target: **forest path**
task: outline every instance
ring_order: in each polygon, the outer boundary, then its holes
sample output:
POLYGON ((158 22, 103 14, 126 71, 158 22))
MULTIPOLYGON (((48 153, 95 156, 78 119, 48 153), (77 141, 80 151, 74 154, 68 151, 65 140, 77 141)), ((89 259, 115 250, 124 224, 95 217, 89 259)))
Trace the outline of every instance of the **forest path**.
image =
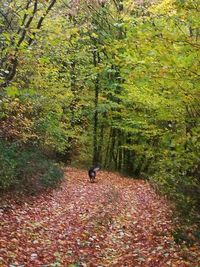
POLYGON ((116 174, 102 171, 98 173, 96 183, 90 183, 86 171, 72 168, 66 168, 66 178, 60 188, 37 196, 33 196, 20 200, 18 204, 11 202, 12 207, 10 211, 1 213, 1 226, 0 239, 1 243, 0 254, 0 266, 54 267, 65 266, 102 267, 106 266, 133 267, 142 266, 146 267, 189 266, 197 266, 191 255, 188 264, 181 251, 174 242, 171 233, 170 210, 165 200, 159 197, 145 181, 129 179, 116 174))

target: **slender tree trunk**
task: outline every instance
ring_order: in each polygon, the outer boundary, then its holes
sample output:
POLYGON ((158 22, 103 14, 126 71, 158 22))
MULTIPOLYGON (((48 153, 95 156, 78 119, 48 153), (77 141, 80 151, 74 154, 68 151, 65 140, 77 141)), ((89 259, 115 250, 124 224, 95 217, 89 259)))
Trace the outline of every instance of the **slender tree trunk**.
POLYGON ((110 159, 109 156, 110 147, 112 136, 112 128, 110 128, 110 131, 107 145, 105 158, 104 161, 104 168, 108 168, 108 164, 110 159))
POLYGON ((75 122, 75 114, 77 102, 76 96, 77 98, 76 85, 76 72, 75 70, 76 64, 75 60, 72 60, 72 62, 70 66, 70 81, 71 91, 73 95, 73 98, 70 104, 71 118, 71 126, 74 130, 75 122))
POLYGON ((103 158, 103 152, 104 138, 104 125, 101 125, 100 136, 98 151, 99 158, 99 162, 102 166, 103 158))
POLYGON ((121 146, 122 146, 123 142, 123 136, 121 130, 120 132, 120 136, 117 138, 119 138, 118 141, 118 164, 117 168, 119 172, 120 171, 122 170, 122 164, 123 154, 123 150, 121 146))
MULTIPOLYGON (((95 82, 95 88, 94 105, 94 111, 93 128, 93 165, 97 165, 99 162, 98 145, 98 116, 99 114, 98 110, 99 100, 99 92, 100 88, 99 83, 99 75, 97 74, 95 82)), ((96 46, 94 47, 93 56, 93 61, 94 67, 98 67, 97 66, 100 62, 100 57, 98 52, 96 46)))
POLYGON ((112 128, 111 137, 111 142, 109 152, 109 159, 108 163, 109 161, 109 166, 107 167, 112 168, 112 164, 113 162, 116 163, 115 152, 116 135, 116 129, 112 128))

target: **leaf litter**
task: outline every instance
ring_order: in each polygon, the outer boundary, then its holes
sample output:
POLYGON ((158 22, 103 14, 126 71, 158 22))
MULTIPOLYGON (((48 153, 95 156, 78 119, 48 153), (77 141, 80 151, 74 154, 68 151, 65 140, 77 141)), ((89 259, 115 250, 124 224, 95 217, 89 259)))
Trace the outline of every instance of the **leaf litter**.
POLYGON ((89 182, 86 171, 73 168, 66 168, 66 179, 59 188, 34 196, 24 196, 19 200, 12 198, 8 201, 10 209, 1 212, 0 253, 0 267, 52 267, 67 266, 97 267, 115 266, 122 267, 196 267, 200 266, 200 253, 197 246, 189 248, 183 248, 175 243, 172 235, 173 225, 171 219, 172 213, 166 200, 155 193, 148 183, 142 180, 129 179, 118 174, 100 171, 97 180, 94 184, 89 182))

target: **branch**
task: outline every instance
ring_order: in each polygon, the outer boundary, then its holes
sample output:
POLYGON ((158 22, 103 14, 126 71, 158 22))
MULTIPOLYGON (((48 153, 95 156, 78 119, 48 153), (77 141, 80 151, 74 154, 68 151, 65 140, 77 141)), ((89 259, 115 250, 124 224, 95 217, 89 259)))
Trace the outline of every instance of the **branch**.
MULTIPOLYGON (((57 0, 52 0, 45 13, 39 20, 36 28, 38 31, 42 26, 42 24, 45 18, 48 14, 55 4, 57 0)), ((34 39, 34 38, 30 38, 28 42, 29 47, 32 43, 34 39)), ((37 33, 33 33, 34 37, 35 37, 35 34, 37 33)))
POLYGON ((35 1, 33 12, 32 14, 29 18, 26 24, 25 23, 25 28, 23 29, 21 37, 18 42, 16 47, 16 51, 17 51, 21 44, 24 40, 27 32, 27 30, 29 27, 37 11, 37 9, 38 1, 36 0, 35 1))
MULTIPOLYGON (((26 14, 25 12, 23 19, 22 20, 21 27, 23 27, 25 23, 26 19, 28 16, 27 12, 26 14)), ((25 8, 26 11, 28 11, 30 5, 32 1, 33 0, 29 0, 27 3, 26 7, 25 8)), ((20 28, 17 33, 19 34, 21 30, 21 28, 20 28)))
MULTIPOLYGON (((21 31, 21 29, 17 32, 19 33, 21 32, 21 36, 19 40, 16 45, 15 50, 14 58, 12 60, 10 65, 8 69, 9 73, 5 80, 6 81, 1 84, 0 83, 0 88, 3 87, 7 87, 9 84, 13 79, 15 77, 18 64, 18 51, 22 43, 26 37, 26 35, 30 25, 32 22, 38 10, 38 0, 35 0, 34 6, 32 14, 29 18, 26 23, 25 22, 27 17, 26 13, 23 18, 22 25, 24 26, 24 29, 21 31)), ((47 9, 45 13, 39 20, 37 25, 37 29, 40 29, 45 18, 56 3, 56 0, 52 0, 47 9)), ((33 38, 30 38, 28 42, 28 46, 30 46, 33 41, 33 38)), ((27 3, 27 4, 26 8, 28 9, 31 2, 31 0, 27 3)), ((36 34, 35 32, 34 35, 36 34)))
POLYGON ((6 30, 10 28, 12 31, 13 29, 11 24, 12 22, 12 17, 10 21, 9 19, 8 21, 7 14, 4 14, 0 9, 0 13, 6 22, 7 24, 6 30))

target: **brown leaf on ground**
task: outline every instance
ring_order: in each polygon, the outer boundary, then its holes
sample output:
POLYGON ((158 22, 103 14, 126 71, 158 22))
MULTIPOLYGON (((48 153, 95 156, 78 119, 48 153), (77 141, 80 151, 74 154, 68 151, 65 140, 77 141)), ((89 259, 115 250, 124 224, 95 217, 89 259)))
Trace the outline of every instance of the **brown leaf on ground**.
POLYGON ((192 267, 200 267, 200 255, 198 248, 194 246, 185 253, 174 241, 172 235, 171 211, 167 202, 155 193, 148 183, 142 180, 128 179, 116 174, 102 171, 98 173, 96 183, 90 183, 87 176, 87 171, 70 168, 66 168, 66 179, 60 188, 42 194, 38 196, 24 197, 20 201, 10 200, 9 204, 12 208, 7 211, 2 210, 0 214, 1 218, 0 247, 0 266, 10 267, 19 266, 36 267, 40 266, 47 267, 65 266, 102 267, 106 266, 133 267, 192 267))

